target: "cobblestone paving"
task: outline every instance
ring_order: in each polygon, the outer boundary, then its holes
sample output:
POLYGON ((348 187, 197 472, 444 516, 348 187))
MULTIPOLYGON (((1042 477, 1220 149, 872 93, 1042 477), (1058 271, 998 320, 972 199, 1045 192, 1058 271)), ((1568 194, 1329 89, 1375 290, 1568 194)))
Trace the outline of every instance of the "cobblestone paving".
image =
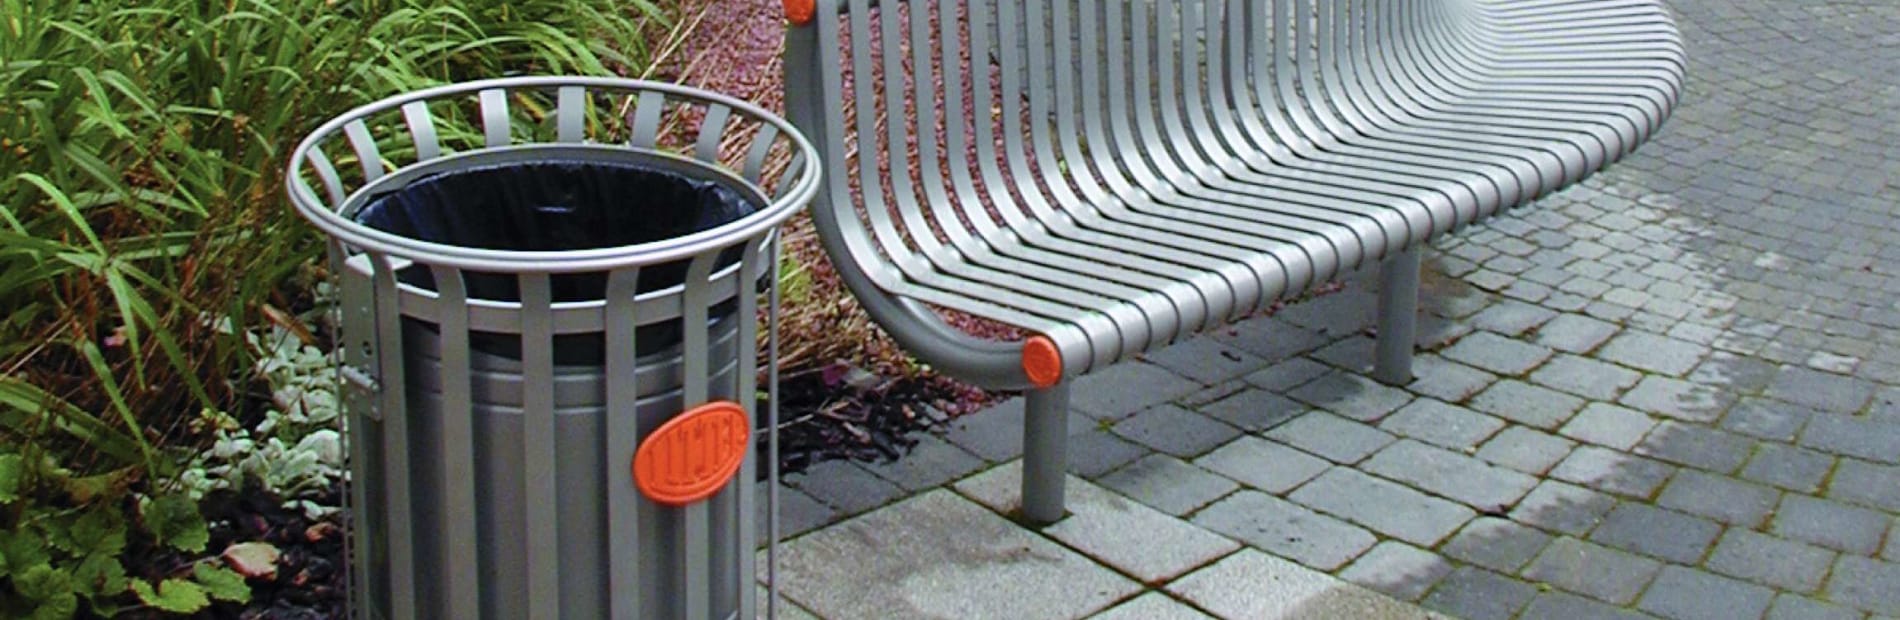
MULTIPOLYGON (((1694 64, 1684 102, 1661 136, 1629 159, 1578 186, 1445 240, 1429 257, 1423 303, 1430 315, 1413 384, 1401 390, 1368 379, 1372 295, 1364 285, 1243 324, 1078 382, 1071 471, 1084 480, 1240 544, 1223 571, 1260 551, 1455 617, 1900 618, 1900 323, 1900 36, 1900 2, 1868 1, 1676 0, 1694 64)), ((1015 458, 1019 450, 1020 404, 964 419, 961 430, 926 445, 927 461, 866 468, 840 463, 791 479, 784 524, 796 534, 1015 458)), ((1155 589, 1122 613, 1174 604, 1155 589)))

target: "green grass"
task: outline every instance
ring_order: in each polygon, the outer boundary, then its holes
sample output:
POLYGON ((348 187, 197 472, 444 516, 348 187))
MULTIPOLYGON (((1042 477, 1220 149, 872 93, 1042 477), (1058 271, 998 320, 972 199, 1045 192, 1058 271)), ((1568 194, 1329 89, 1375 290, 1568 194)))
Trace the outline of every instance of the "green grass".
POLYGON ((97 0, 0 0, 0 461, 24 468, 0 499, 0 531, 23 526, 36 502, 81 503, 90 498, 52 492, 54 478, 110 479, 102 495, 150 486, 139 481, 173 476, 201 438, 190 424, 205 410, 234 411, 251 391, 249 352, 240 334, 308 305, 322 240, 290 210, 281 187, 284 158, 307 131, 349 108, 392 94, 451 81, 530 73, 643 75, 673 23, 670 10, 650 0, 97 0))

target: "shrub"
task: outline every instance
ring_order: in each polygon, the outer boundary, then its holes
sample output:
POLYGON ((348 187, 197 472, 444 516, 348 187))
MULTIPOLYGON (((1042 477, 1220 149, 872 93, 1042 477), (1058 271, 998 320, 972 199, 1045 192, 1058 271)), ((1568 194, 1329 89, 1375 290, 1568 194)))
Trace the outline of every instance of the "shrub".
POLYGON ((0 0, 0 447, 0 555, 0 616, 90 611, 106 615, 126 604, 180 610, 237 597, 227 575, 196 567, 180 574, 127 577, 118 559, 127 535, 191 551, 195 508, 170 486, 209 435, 201 413, 227 411, 254 422, 270 398, 256 376, 246 336, 271 323, 307 337, 313 331, 295 318, 322 274, 311 261, 321 250, 320 238, 294 217, 282 197, 283 157, 307 131, 344 110, 384 96, 449 81, 523 73, 642 74, 649 63, 649 43, 666 37, 673 20, 652 0, 226 0, 0 0))

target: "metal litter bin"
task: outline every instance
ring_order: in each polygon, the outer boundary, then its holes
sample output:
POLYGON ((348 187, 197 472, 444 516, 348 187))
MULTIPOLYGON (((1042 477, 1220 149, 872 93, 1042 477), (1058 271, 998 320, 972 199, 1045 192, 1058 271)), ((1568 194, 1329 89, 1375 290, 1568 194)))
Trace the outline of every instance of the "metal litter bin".
POLYGON ((767 335, 775 367, 777 226, 808 203, 817 188, 817 160, 810 144, 782 119, 737 99, 679 86, 611 78, 534 77, 475 82, 425 90, 366 105, 322 125, 296 148, 286 180, 295 209, 329 235, 330 269, 340 281, 338 328, 351 463, 353 611, 368 618, 751 618, 755 613, 755 434, 768 436, 775 454, 776 412, 756 418, 759 287, 770 284, 767 335))

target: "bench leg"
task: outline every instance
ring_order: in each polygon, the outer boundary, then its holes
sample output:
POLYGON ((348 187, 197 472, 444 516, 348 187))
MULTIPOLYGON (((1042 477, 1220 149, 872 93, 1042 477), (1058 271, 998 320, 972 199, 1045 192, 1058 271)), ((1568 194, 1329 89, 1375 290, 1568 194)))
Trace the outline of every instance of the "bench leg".
POLYGON ((1053 387, 1027 391, 1025 407, 1024 458, 1022 481, 1022 519, 1031 525, 1046 525, 1059 520, 1064 514, 1067 429, 1069 386, 1066 382, 1053 387))
POLYGON ((1378 330, 1374 379, 1390 385, 1406 385, 1412 380, 1413 347, 1415 343, 1422 246, 1415 246, 1405 251, 1387 258, 1380 268, 1380 287, 1378 293, 1378 330))

